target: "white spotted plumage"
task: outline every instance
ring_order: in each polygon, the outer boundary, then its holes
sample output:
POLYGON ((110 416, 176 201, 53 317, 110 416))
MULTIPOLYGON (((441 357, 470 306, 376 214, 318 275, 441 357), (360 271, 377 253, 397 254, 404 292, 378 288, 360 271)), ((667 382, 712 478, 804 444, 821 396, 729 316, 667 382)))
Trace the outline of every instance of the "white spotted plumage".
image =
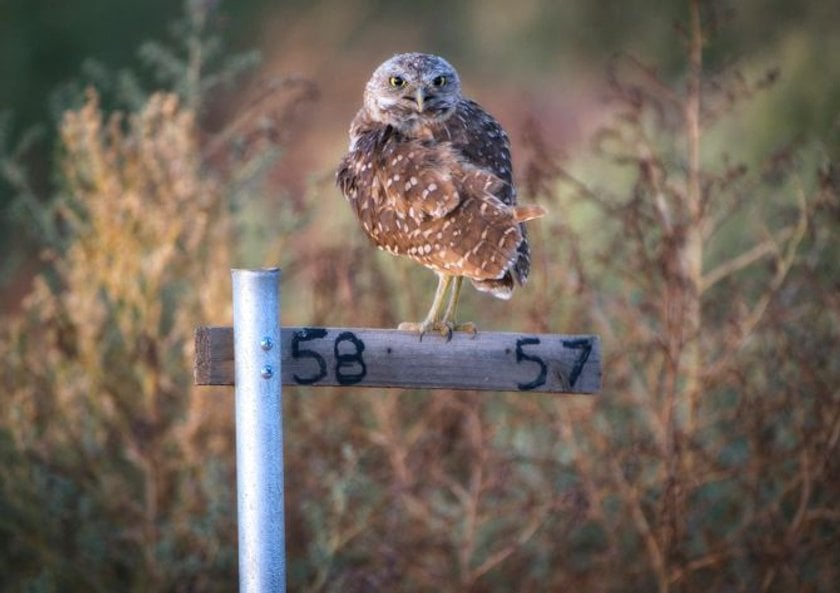
POLYGON ((513 182, 509 139, 497 121, 476 103, 462 96, 457 71, 444 59, 426 54, 412 53, 395 56, 378 67, 365 87, 364 104, 350 126, 350 149, 338 169, 337 182, 368 236, 377 246, 394 254, 408 256, 442 275, 469 278, 478 289, 509 299, 515 285, 524 283, 529 273, 530 259, 524 221, 541 216, 542 210, 535 206, 517 206, 513 182))

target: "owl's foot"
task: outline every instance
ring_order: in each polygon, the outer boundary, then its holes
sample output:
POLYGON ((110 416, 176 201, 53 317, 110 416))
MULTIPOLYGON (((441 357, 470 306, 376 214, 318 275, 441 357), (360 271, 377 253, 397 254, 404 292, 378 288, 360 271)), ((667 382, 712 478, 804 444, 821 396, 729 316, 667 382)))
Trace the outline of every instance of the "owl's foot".
POLYGON ((447 342, 451 340, 454 332, 466 332, 470 334, 472 339, 477 335, 477 328, 475 324, 471 322, 456 323, 452 321, 445 321, 447 320, 438 322, 439 332, 447 338, 447 342))
POLYGON ((472 322, 456 323, 453 319, 464 277, 455 277, 444 274, 438 274, 439 280, 432 305, 424 321, 420 322, 403 322, 398 326, 398 330, 411 332, 419 334, 420 341, 427 332, 434 331, 445 337, 447 342, 451 340, 453 332, 460 331, 468 332, 474 337, 477 333, 477 328, 472 322), (444 298, 450 286, 454 282, 447 306, 441 317, 441 311, 443 307, 444 298))
POLYGON ((428 319, 421 322, 404 322, 400 323, 397 329, 401 331, 406 331, 418 334, 421 341, 426 333, 431 332, 439 333, 442 336, 446 337, 447 341, 451 340, 452 330, 448 325, 436 320, 430 320, 428 319))
POLYGON ((441 336, 445 337, 447 342, 451 340, 453 333, 462 331, 470 333, 474 337, 477 333, 477 328, 473 322, 455 323, 450 321, 428 320, 420 322, 404 322, 400 323, 397 329, 401 331, 406 331, 418 334, 421 341, 425 334, 431 332, 439 333, 441 336))
POLYGON ((453 332, 465 332, 470 334, 473 338, 478 334, 477 326, 472 322, 463 322, 455 323, 450 321, 445 324, 450 327, 453 332))

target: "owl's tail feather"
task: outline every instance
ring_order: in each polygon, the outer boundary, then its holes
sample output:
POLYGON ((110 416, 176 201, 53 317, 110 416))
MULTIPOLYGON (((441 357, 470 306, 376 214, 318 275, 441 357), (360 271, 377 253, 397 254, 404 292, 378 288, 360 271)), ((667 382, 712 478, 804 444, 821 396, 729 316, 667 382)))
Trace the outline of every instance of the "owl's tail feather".
MULTIPOLYGON (((477 290, 490 293, 497 298, 506 300, 510 299, 516 284, 524 285, 527 279, 530 267, 530 257, 526 231, 523 224, 519 228, 521 235, 521 240, 518 245, 513 263, 499 278, 481 279, 472 279, 472 283, 477 290)), ((542 207, 535 205, 519 205, 511 207, 515 221, 520 224, 543 216, 547 213, 542 207)))
POLYGON ((542 217, 546 214, 546 210, 538 205, 518 205, 513 207, 513 215, 516 222, 521 223, 542 217))
POLYGON ((487 292, 500 299, 507 300, 511 298, 514 288, 514 281, 510 272, 508 272, 500 278, 496 279, 480 280, 472 280, 472 283, 476 289, 483 292, 487 292))

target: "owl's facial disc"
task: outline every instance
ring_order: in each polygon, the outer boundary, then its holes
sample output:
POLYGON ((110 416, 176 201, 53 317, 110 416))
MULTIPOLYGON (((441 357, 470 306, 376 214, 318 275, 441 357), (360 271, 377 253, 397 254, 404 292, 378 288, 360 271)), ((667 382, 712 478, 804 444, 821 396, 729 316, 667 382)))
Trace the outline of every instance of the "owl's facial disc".
POLYGON ((386 94, 377 101, 380 108, 384 110, 392 110, 401 117, 413 118, 420 117, 436 118, 447 115, 457 102, 459 96, 446 90, 435 87, 418 78, 413 77, 407 79, 404 86, 386 94))
POLYGON ((423 121, 445 118, 452 113, 460 98, 460 88, 457 73, 444 59, 426 54, 401 54, 387 61, 378 68, 366 87, 366 103, 371 114, 377 119, 402 129, 411 127, 423 121))

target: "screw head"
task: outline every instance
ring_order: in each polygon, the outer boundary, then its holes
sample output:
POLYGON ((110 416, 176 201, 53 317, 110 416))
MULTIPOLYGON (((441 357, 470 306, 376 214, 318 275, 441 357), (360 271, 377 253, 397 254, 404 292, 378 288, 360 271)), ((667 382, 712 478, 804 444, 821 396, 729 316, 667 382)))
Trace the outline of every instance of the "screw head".
POLYGON ((267 365, 262 367, 261 372, 261 376, 265 379, 270 379, 273 375, 273 370, 271 366, 267 365))
POLYGON ((270 351, 273 346, 273 342, 270 337, 267 336, 263 338, 262 339, 260 343, 261 348, 265 351, 270 351))

